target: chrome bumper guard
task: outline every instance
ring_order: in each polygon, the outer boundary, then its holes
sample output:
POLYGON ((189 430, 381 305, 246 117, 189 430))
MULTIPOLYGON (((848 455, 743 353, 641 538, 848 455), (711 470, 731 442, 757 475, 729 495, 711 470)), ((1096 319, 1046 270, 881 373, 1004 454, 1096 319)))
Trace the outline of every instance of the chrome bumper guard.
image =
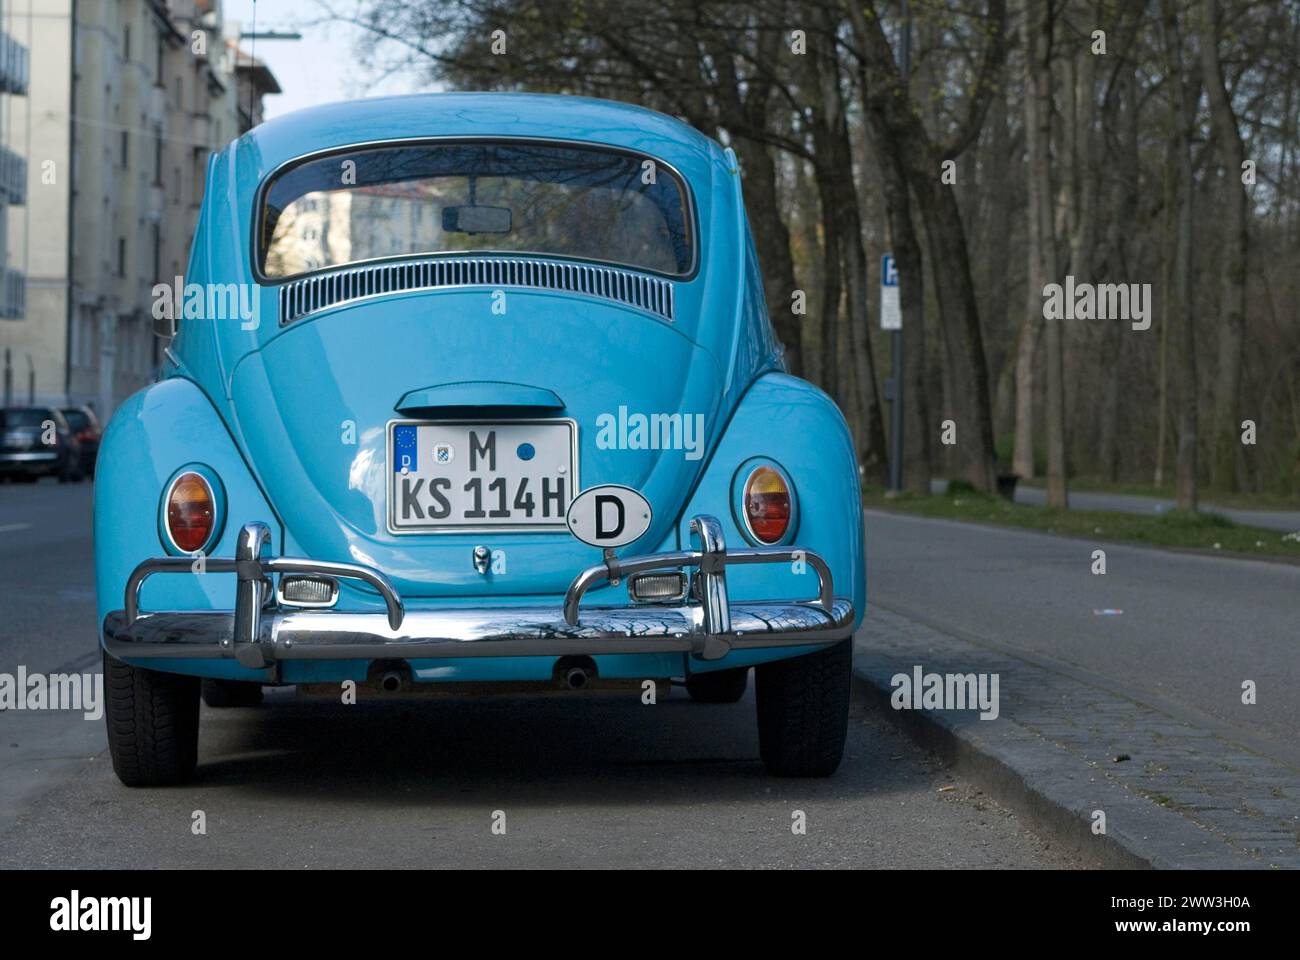
POLYGON ((269 670, 278 661, 297 659, 417 659, 495 656, 560 656, 630 653, 688 652, 706 660, 719 659, 735 648, 827 644, 843 638, 851 628, 855 615, 851 600, 834 597, 831 571, 820 555, 793 547, 727 551, 718 519, 702 514, 691 521, 692 550, 619 559, 607 550, 604 561, 583 571, 570 583, 560 612, 551 607, 440 608, 407 610, 398 592, 384 574, 362 565, 269 556, 270 530, 262 523, 247 523, 240 531, 234 559, 206 558, 202 564, 207 573, 235 573, 237 578, 234 611, 140 612, 138 595, 145 580, 155 574, 193 574, 193 557, 167 557, 145 560, 133 570, 125 590, 124 609, 108 613, 103 626, 107 652, 118 658, 232 658, 248 668, 269 670), (363 582, 381 595, 387 613, 298 608, 276 604, 270 577, 272 573, 320 575, 363 582), (817 573, 820 588, 816 599, 728 602, 726 566, 738 564, 799 562, 817 573), (686 601, 667 605, 647 604, 579 609, 585 592, 602 583, 616 585, 630 574, 686 569, 693 571, 686 601))

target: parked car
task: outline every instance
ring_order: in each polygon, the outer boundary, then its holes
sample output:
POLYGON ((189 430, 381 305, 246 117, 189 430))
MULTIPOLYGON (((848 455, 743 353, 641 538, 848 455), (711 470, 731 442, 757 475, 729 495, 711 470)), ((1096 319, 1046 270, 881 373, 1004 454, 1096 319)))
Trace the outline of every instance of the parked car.
POLYGON ((679 121, 635 106, 571 97, 513 94, 440 94, 329 104, 265 122, 211 159, 201 212, 163 379, 123 403, 104 435, 94 502, 98 609, 109 691, 107 730, 116 774, 131 786, 180 782, 196 767, 200 688, 211 706, 256 703, 263 685, 356 683, 373 692, 467 681, 530 681, 570 688, 679 680, 699 702, 739 701, 754 667, 760 756, 775 775, 829 776, 840 762, 848 719, 852 634, 865 608, 864 550, 855 451, 842 414, 821 390, 787 374, 770 325, 734 154, 679 121))
POLYGON ((81 455, 80 460, 84 474, 93 476, 102 434, 102 430, 98 418, 89 406, 75 406, 61 409, 63 414, 80 445, 81 455))
POLYGON ((80 442, 64 417, 58 410, 46 407, 32 406, 28 407, 11 407, 0 410, 0 476, 24 482, 35 482, 42 476, 55 476, 62 482, 80 481, 84 477, 80 442))

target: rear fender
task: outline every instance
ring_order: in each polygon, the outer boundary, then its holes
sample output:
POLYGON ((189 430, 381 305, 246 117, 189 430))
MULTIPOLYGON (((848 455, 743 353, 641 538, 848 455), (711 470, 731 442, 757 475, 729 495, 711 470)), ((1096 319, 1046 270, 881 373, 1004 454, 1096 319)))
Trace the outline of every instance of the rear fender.
MULTIPOLYGON (((221 418, 200 388, 187 379, 173 378, 154 384, 133 395, 118 408, 103 436, 97 469, 94 496, 94 541, 98 616, 100 625, 108 612, 122 608, 125 586, 132 570, 142 561, 167 554, 158 525, 163 490, 178 469, 192 463, 205 464, 220 480, 225 502, 223 529, 208 553, 213 556, 233 557, 239 528, 249 521, 264 521, 272 531, 273 553, 282 552, 282 526, 257 486, 221 418)), ((197 576, 154 576, 143 584, 140 609, 230 609, 234 604, 235 576, 214 573, 197 576)))
MULTIPOLYGON (((854 629, 861 624, 866 602, 866 568, 861 501, 856 455, 848 427, 838 408, 826 394, 806 381, 781 373, 770 373, 757 379, 742 399, 679 523, 681 543, 690 543, 689 520, 700 512, 715 515, 722 523, 728 549, 754 547, 743 533, 732 479, 743 485, 744 477, 736 478, 742 464, 754 457, 768 458, 783 467, 793 483, 797 500, 797 526, 789 543, 820 554, 832 570, 835 595, 850 597, 855 609, 854 629)), ((797 572, 793 565, 765 564, 727 567, 728 594, 733 600, 812 599, 817 595, 818 578, 810 565, 797 572)), ((726 660, 691 664, 694 670, 726 668, 733 665, 726 660)))

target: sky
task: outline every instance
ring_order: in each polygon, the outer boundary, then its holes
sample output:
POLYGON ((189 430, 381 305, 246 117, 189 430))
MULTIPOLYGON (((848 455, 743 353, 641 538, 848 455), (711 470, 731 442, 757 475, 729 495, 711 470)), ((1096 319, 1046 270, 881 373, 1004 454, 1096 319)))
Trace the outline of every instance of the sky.
MULTIPOLYGON (((354 44, 359 31, 346 25, 304 26, 321 16, 321 8, 312 0, 223 0, 223 11, 226 22, 238 21, 242 32, 253 31, 255 7, 257 32, 298 30, 304 37, 300 40, 243 40, 242 46, 268 65, 283 90, 283 94, 267 96, 264 100, 265 117, 270 118, 320 103, 387 94, 413 92, 418 89, 409 78, 392 78, 380 84, 371 83, 365 70, 355 64, 354 44)), ((344 8, 349 0, 342 0, 337 5, 344 8)))

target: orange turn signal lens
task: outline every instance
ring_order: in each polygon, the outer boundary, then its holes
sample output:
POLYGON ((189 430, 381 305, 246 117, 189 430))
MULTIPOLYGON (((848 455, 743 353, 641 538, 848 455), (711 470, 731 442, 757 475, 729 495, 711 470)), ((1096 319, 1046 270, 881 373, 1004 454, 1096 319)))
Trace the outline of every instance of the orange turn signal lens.
POLYGON ((743 501, 746 521, 750 531, 757 540, 768 545, 777 543, 784 537, 789 527, 792 513, 791 493, 785 479, 779 471, 766 466, 760 466, 751 473, 745 484, 743 501))
POLYGON ((202 549, 208 542, 212 534, 215 520, 215 505, 211 488, 205 478, 194 472, 186 472, 176 479, 169 493, 166 511, 168 533, 176 546, 185 553, 192 553, 202 549))

